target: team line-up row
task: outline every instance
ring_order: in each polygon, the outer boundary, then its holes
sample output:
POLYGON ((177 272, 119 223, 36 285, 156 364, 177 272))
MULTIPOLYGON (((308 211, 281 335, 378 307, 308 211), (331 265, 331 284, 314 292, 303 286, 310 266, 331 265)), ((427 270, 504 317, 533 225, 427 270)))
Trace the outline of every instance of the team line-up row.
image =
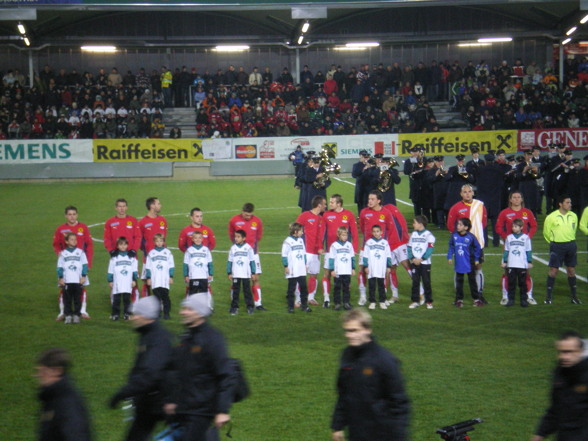
MULTIPOLYGON (((426 216, 416 216, 412 224, 414 232, 409 235, 406 220, 395 205, 383 206, 380 192, 371 192, 359 218, 359 230, 354 215, 344 208, 341 195, 330 196, 328 212, 325 197, 317 196, 312 200, 312 208, 298 216, 282 246, 282 261, 288 281, 287 296, 289 313, 298 305, 303 311, 310 312, 310 305, 315 305, 321 254, 325 254, 323 279, 324 307, 331 307, 331 277, 334 277, 334 309, 350 309, 350 279, 358 265, 359 303, 375 310, 377 302, 382 310, 398 300, 397 266, 402 265, 412 279, 411 308, 426 304, 427 309, 433 308, 430 274, 435 237, 428 229, 426 216), (358 248, 358 231, 363 235, 364 245, 356 263, 355 255, 358 248), (386 298, 386 284, 389 280, 393 297, 386 298)), ((115 206, 117 214, 105 222, 104 245, 111 255, 107 278, 112 291, 112 320, 128 319, 132 297, 138 297, 137 283, 139 276, 136 255, 138 248, 144 252, 142 296, 152 291, 162 302, 164 319, 170 316, 169 287, 174 275, 173 254, 164 246, 168 222, 160 215, 161 203, 156 197, 146 200, 148 214, 140 220, 126 214, 127 204, 124 199, 117 200, 115 206), (121 299, 125 310, 119 312, 121 299)), ((455 267, 456 307, 462 307, 464 278, 467 274, 474 306, 481 306, 487 303, 483 295, 484 230, 487 226, 484 204, 473 198, 473 187, 464 184, 461 193, 462 200, 453 206, 449 213, 447 225, 451 233, 447 258, 455 267)), ((76 207, 68 206, 65 212, 67 222, 56 229, 53 246, 58 256, 58 276, 62 292, 59 319, 65 318, 65 323, 78 323, 81 317, 87 316, 84 285, 88 283, 86 276, 92 263, 93 247, 88 227, 77 220, 78 215, 76 207)), ((538 228, 533 214, 524 208, 521 194, 515 191, 510 197, 510 206, 501 213, 496 232, 505 240, 502 264, 505 270, 502 305, 514 306, 516 285, 521 289, 520 306, 535 305, 528 268, 532 268, 531 239, 538 228)), ((263 234, 263 222, 253 214, 254 204, 245 203, 241 212, 229 220, 229 234, 234 243, 229 251, 227 273, 232 285, 230 314, 238 314, 239 292, 242 285, 248 314, 264 309, 259 281, 261 270, 258 246, 263 234)), ((576 250, 575 237, 578 226, 577 216, 569 209, 569 198, 562 198, 558 209, 546 218, 543 234, 551 246, 546 301, 549 305, 557 268, 567 266, 572 303, 580 303, 576 293, 576 250)), ((214 273, 211 252, 216 246, 214 231, 202 223, 202 210, 195 208, 190 211, 191 223, 181 231, 178 246, 185 253, 183 271, 188 293, 210 292, 210 283, 214 273)), ((586 209, 580 223, 581 230, 588 234, 588 214, 586 209)))

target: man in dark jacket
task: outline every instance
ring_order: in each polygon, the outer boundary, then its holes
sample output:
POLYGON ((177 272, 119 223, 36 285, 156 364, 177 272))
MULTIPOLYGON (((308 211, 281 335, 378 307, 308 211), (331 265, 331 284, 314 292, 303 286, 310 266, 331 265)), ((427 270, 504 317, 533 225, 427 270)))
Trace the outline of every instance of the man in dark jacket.
POLYGON ((91 441, 89 417, 85 403, 81 395, 74 387, 67 374, 71 365, 70 357, 64 349, 58 348, 52 348, 41 353, 37 359, 36 368, 36 376, 40 385, 39 398, 42 405, 41 410, 38 441, 91 441))
POLYGON ((372 320, 370 315, 363 310, 355 309, 343 314, 343 327, 349 346, 343 351, 337 383, 338 397, 331 424, 333 441, 345 441, 344 431, 347 427, 350 441, 403 441, 408 439, 409 401, 404 388, 404 381, 399 368, 399 361, 389 352, 375 342, 372 336, 372 320))
POLYGON ((134 365, 129 373, 127 382, 110 400, 110 407, 114 409, 121 400, 133 399, 135 407, 135 417, 126 438, 127 441, 144 441, 149 439, 151 433, 157 422, 164 419, 162 387, 164 383, 166 372, 171 362, 172 351, 170 334, 157 322, 160 312, 160 304, 156 297, 150 296, 138 300, 133 307, 132 323, 139 335, 138 350, 134 365))
POLYGON ((557 433, 557 441, 583 441, 588 440, 588 360, 584 353, 584 343, 580 335, 573 331, 566 331, 555 344, 558 354, 558 365, 555 370, 553 376, 551 395, 551 405, 544 415, 531 441, 541 441, 550 434, 557 433))
POLYGON ((363 174, 367 167, 367 162, 370 157, 370 153, 366 150, 361 150, 359 153, 359 161, 353 165, 352 170, 352 177, 356 179, 355 192, 354 202, 358 205, 358 215, 364 207, 365 209, 364 195, 367 194, 363 185, 363 174))
POLYGON ((187 331, 181 338, 180 344, 175 350, 169 396, 164 408, 167 415, 176 415, 184 429, 180 441, 205 441, 208 428, 213 423, 218 429, 230 421, 229 411, 233 400, 234 392, 233 370, 231 366, 225 341, 221 333, 207 323, 207 318, 211 313, 207 294, 194 294, 183 300, 180 314, 183 324, 187 327, 187 331))

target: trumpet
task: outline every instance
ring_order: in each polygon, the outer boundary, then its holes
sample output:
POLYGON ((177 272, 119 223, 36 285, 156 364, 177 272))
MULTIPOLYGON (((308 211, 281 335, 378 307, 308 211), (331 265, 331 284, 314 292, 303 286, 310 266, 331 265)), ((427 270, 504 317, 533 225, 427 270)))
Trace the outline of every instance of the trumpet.
POLYGON ((438 169, 439 171, 439 176, 444 177, 447 175, 448 170, 443 167, 442 167, 438 169))
POLYGON ((319 169, 323 176, 319 177, 313 182, 313 186, 318 189, 324 188, 330 180, 330 174, 338 174, 341 172, 341 168, 340 164, 331 161, 331 159, 335 159, 336 155, 332 147, 327 145, 322 147, 320 155, 321 160, 319 169))
POLYGON ((526 162, 526 164, 525 168, 527 169, 526 172, 527 175, 530 176, 535 179, 539 178, 539 174, 537 166, 530 162, 526 162))

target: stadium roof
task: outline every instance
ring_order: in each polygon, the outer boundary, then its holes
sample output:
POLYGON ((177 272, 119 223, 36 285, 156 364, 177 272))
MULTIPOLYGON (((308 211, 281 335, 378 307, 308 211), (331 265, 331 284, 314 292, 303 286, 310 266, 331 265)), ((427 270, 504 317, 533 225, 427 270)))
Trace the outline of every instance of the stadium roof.
MULTIPOLYGON (((24 24, 33 47, 48 45, 61 47, 78 46, 82 43, 113 43, 119 46, 136 47, 161 47, 206 46, 231 42, 253 45, 280 45, 295 46, 303 24, 308 21, 311 27, 305 35, 303 46, 332 45, 361 40, 377 40, 380 44, 471 41, 484 36, 510 36, 516 39, 541 38, 555 42, 563 40, 567 30, 579 22, 588 12, 581 10, 585 0, 445 0, 332 1, 270 0, 207 0, 137 1, 119 0, 101 2, 85 0, 13 0, 0 6, 0 44, 19 44, 20 37, 16 25, 20 21, 24 24)), ((577 31, 572 35, 575 40, 588 39, 588 27, 579 24, 577 31)))

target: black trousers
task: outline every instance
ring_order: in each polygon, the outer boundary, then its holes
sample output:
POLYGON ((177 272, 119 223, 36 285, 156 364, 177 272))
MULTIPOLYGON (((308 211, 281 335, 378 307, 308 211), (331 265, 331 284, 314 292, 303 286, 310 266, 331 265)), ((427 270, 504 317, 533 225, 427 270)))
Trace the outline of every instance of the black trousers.
POLYGON ((135 413, 134 418, 126 438, 126 441, 147 441, 151 439, 151 434, 157 423, 164 420, 164 415, 162 411, 163 404, 158 402, 159 412, 154 407, 154 403, 152 403, 148 400, 140 400, 135 400, 135 413))
POLYGON ((245 279, 241 278, 233 278, 232 282, 231 291, 231 308, 239 308, 239 298, 240 288, 242 284, 245 303, 247 307, 254 307, 254 303, 251 290, 251 283, 249 278, 245 279))
POLYGON ((426 303, 433 303, 432 297, 431 274, 431 264, 425 264, 415 265, 411 264, 412 274, 412 279, 411 298, 412 302, 419 302, 420 298, 420 282, 422 281, 424 290, 425 300, 426 303))
POLYGON ((152 289, 153 294, 159 301, 163 307, 163 312, 164 316, 169 316, 171 308, 171 301, 169 295, 169 289, 161 287, 152 289))
POLYGON ((209 285, 208 279, 190 279, 188 289, 189 287, 189 294, 192 295, 192 294, 208 292, 208 283, 209 285))
POLYGON ((190 415, 183 418, 182 425, 184 429, 179 441, 207 441, 207 433, 212 422, 212 418, 210 417, 190 415))
POLYGON ((287 304, 290 309, 294 307, 295 294, 296 286, 299 285, 301 305, 303 307, 307 306, 308 302, 308 292, 306 276, 301 276, 297 277, 288 278, 288 283, 286 296, 287 300, 287 304))
MULTIPOLYGON (((463 300, 464 296, 464 277, 466 274, 462 273, 455 273, 456 300, 463 300)), ((468 273, 467 272, 467 276, 470 289, 471 297, 475 300, 479 300, 479 293, 477 285, 475 270, 468 273)))
POLYGON ((517 284, 520 291, 520 297, 521 303, 527 302, 527 290, 526 283, 527 269, 521 268, 507 268, 508 286, 508 297, 509 301, 514 301, 516 292, 517 284))
POLYGON ((65 316, 69 316, 74 315, 80 316, 81 312, 81 298, 83 289, 82 284, 78 283, 66 283, 63 289, 63 294, 64 312, 65 316))
POLYGON ((373 277, 368 279, 368 285, 369 289, 368 298, 370 303, 376 303, 376 288, 377 286, 379 303, 385 302, 386 298, 385 279, 373 277))
POLYGON ((128 315, 132 313, 131 308, 131 293, 120 293, 112 295, 112 316, 120 316, 120 307, 121 299, 122 297, 123 308, 124 314, 128 315))
POLYGON ((343 303, 350 303, 350 287, 351 275, 340 275, 334 278, 334 299, 335 305, 341 304, 341 295, 342 293, 343 303))

